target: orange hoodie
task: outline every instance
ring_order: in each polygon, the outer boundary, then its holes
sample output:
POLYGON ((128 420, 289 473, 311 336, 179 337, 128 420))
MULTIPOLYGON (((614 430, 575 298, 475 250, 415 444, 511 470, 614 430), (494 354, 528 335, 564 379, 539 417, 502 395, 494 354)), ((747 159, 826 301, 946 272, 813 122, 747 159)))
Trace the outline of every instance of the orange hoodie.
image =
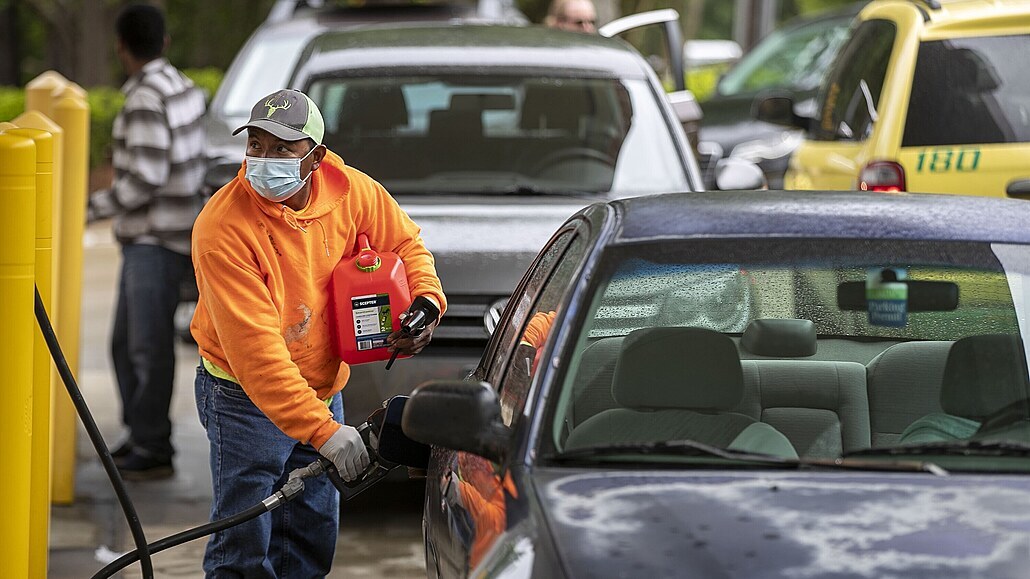
POLYGON ((339 428, 323 401, 342 390, 351 372, 334 352, 329 338, 328 283, 333 269, 342 258, 355 253, 358 233, 366 233, 374 249, 395 252, 403 260, 412 297, 422 295, 436 300, 444 312, 446 303, 431 254, 424 246, 419 229, 381 185, 329 152, 311 178, 311 197, 305 210, 298 212, 260 197, 245 178, 245 162, 235 179, 218 191, 201 212, 193 230, 192 253, 200 296, 190 328, 203 358, 234 377, 258 408, 289 437, 318 448, 339 428))

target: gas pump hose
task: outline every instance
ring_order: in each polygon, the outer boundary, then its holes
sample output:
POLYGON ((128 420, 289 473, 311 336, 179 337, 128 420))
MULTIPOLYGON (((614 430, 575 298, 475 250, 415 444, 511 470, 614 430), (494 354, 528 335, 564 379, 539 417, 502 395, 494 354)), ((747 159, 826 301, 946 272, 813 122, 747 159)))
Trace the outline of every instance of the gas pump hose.
POLYGON ((321 458, 304 467, 292 471, 283 487, 259 503, 237 514, 183 531, 148 544, 133 504, 111 455, 80 391, 58 341, 37 289, 35 295, 35 315, 52 357, 80 418, 110 480, 129 527, 136 548, 115 560, 93 575, 91 579, 104 579, 139 560, 143 577, 149 579, 154 577, 151 555, 167 549, 248 521, 274 509, 300 495, 304 489, 303 479, 323 474, 331 463, 321 458))

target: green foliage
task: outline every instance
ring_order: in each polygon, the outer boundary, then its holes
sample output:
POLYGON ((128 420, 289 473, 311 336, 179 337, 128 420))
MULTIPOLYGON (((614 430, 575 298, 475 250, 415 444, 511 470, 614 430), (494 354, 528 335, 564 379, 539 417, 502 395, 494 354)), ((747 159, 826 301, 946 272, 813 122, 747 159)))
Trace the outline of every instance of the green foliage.
POLYGON ((687 71, 686 76, 686 84, 700 103, 707 100, 714 92, 720 76, 729 68, 730 64, 718 64, 699 67, 687 71))
POLYGON ((24 91, 13 87, 0 87, 0 121, 9 121, 21 114, 24 110, 24 91))
POLYGON ((117 89, 106 87, 96 87, 89 90, 87 98, 90 109, 90 167, 94 168, 109 161, 111 153, 111 136, 114 120, 124 101, 124 95, 117 89))
POLYGON ((218 68, 212 67, 196 69, 186 69, 182 70, 183 74, 190 78, 195 84, 205 92, 206 99, 209 104, 218 88, 224 76, 224 72, 218 68))
MULTIPOLYGON (((117 89, 109 87, 95 87, 87 91, 87 99, 90 110, 90 167, 94 168, 110 161, 112 140, 111 136, 114 120, 122 106, 124 101, 124 95, 117 89)), ((24 89, 12 87, 0 87, 0 121, 9 121, 24 112, 24 89)), ((184 70, 183 72, 204 90, 209 101, 218 87, 225 73, 214 68, 184 70)))

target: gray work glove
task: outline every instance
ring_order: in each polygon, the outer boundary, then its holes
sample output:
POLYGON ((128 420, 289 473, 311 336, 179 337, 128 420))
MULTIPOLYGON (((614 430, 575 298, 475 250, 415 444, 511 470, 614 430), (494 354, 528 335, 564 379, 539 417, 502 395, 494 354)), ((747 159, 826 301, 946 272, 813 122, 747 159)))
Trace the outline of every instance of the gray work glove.
POLYGON ((331 461, 345 481, 355 480, 369 465, 370 459, 360 434, 354 427, 344 425, 317 450, 320 454, 331 461))

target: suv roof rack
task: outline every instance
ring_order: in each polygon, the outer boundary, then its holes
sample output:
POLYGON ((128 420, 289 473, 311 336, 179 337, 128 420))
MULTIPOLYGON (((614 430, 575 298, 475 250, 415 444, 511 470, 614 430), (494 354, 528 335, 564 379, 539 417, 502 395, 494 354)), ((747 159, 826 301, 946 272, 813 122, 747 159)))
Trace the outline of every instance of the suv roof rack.
MULTIPOLYGON (((351 3, 346 1, 336 0, 276 0, 265 21, 272 22, 277 22, 290 19, 301 9, 319 9, 327 7, 344 7, 351 3)), ((429 4, 475 4, 479 13, 485 16, 497 16, 511 10, 517 10, 515 0, 435 0, 429 4)), ((383 5, 402 6, 406 3, 402 0, 386 0, 383 5)), ((380 3, 373 0, 369 2, 355 2, 353 6, 374 6, 380 3)), ((407 0, 411 6, 420 6, 424 3, 413 0, 407 0)))
POLYGON ((939 0, 913 0, 913 1, 927 5, 930 9, 937 10, 941 10, 942 6, 939 0))

